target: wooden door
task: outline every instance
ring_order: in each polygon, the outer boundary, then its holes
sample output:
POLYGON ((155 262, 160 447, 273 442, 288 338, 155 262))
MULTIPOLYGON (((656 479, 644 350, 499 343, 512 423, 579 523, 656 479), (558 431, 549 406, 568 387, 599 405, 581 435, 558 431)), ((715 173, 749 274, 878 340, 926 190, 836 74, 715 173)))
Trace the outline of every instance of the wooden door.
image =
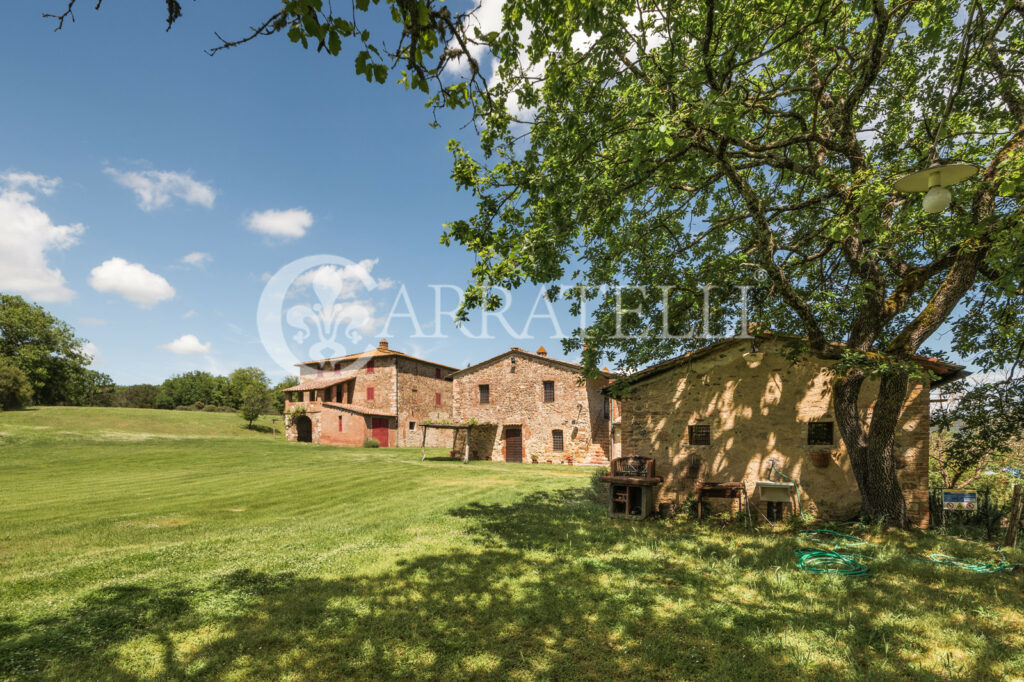
POLYGON ((505 462, 523 462, 522 439, 522 432, 520 428, 507 428, 505 431, 505 462))
POLYGON ((299 416, 295 418, 295 422, 297 434, 297 440, 300 442, 312 442, 312 426, 310 418, 306 416, 299 416))
POLYGON ((371 421, 371 433, 372 437, 379 442, 381 447, 389 447, 389 419, 384 417, 373 417, 371 421))

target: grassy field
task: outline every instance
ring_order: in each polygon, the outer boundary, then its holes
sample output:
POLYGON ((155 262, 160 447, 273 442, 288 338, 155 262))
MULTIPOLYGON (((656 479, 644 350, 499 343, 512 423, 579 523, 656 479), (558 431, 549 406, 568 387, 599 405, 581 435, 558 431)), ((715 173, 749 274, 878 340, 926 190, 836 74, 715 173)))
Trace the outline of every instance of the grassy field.
POLYGON ((991 561, 995 553, 982 545, 917 533, 869 534, 872 574, 868 579, 808 574, 796 568, 792 549, 804 543, 791 531, 748 531, 739 526, 684 521, 612 522, 588 493, 588 469, 451 461, 439 452, 421 464, 417 450, 333 448, 290 443, 261 431, 248 431, 236 415, 118 409, 44 408, 0 415, 0 678, 157 679, 191 677, 238 679, 436 678, 777 679, 1022 679, 1024 674, 1024 573, 973 574, 919 560, 931 550, 991 561))

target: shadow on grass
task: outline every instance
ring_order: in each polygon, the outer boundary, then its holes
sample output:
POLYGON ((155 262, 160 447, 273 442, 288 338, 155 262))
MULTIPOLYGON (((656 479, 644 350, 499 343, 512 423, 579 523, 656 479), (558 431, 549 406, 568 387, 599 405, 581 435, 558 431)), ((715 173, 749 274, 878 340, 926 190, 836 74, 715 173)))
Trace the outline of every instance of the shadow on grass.
MULTIPOLYGON (((196 591, 118 586, 92 592, 66 615, 22 625, 3 624, 4 643, 0 645, 0 676, 40 673, 54 677, 81 669, 109 669, 111 678, 144 677, 119 666, 119 652, 138 638, 148 637, 151 675, 262 678, 518 678, 759 679, 892 677, 933 678, 936 670, 920 665, 930 635, 915 630, 944 599, 958 598, 969 606, 972 589, 984 590, 1003 604, 1021 604, 1019 580, 988 576, 953 579, 942 567, 916 566, 913 580, 898 580, 888 573, 860 581, 795 572, 792 551, 800 542, 791 535, 765 536, 733 527, 711 530, 687 523, 613 522, 581 492, 536 493, 510 505, 469 505, 454 512, 469 528, 465 546, 400 562, 384 575, 326 578, 240 569, 196 591), (231 605, 216 616, 202 609, 205 604, 231 605), (196 637, 185 648, 175 645, 191 635, 196 637)), ((951 675, 987 679, 999 676, 998 664, 1019 656, 994 618, 954 618, 933 626, 972 646, 972 660, 949 669, 951 675)))

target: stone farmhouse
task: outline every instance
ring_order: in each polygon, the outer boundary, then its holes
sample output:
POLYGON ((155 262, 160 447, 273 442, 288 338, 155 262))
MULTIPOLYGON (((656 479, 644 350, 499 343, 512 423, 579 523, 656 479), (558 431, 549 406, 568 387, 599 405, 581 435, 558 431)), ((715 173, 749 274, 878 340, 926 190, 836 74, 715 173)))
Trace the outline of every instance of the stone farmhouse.
POLYGON ((457 423, 474 423, 469 432, 470 457, 510 462, 568 462, 586 464, 607 464, 612 456, 612 427, 616 402, 600 392, 610 383, 611 374, 605 372, 598 379, 584 379, 580 365, 549 357, 542 346, 535 353, 515 348, 453 374, 453 421, 457 423))
MULTIPOLYGON (((749 339, 726 340, 645 369, 622 379, 622 448, 625 455, 654 458, 656 474, 662 478, 656 500, 678 505, 696 498, 704 486, 730 482, 741 484, 753 509, 765 512, 768 503, 760 499, 758 481, 771 479, 772 465, 798 483, 802 509, 815 511, 822 518, 850 518, 859 510, 860 497, 849 459, 835 424, 828 370, 833 361, 812 356, 793 363, 781 353, 788 338, 770 335, 753 345, 749 339)), ((928 461, 931 388, 964 375, 964 367, 922 356, 916 360, 940 378, 936 381, 912 381, 897 435, 896 466, 912 522, 924 527, 928 522, 928 461)), ((867 381, 862 390, 861 412, 866 419, 871 413, 878 383, 867 381)))
MULTIPOLYGON (((382 447, 409 447, 422 445, 422 421, 450 419, 452 403, 452 382, 449 375, 456 369, 389 349, 387 340, 381 340, 377 349, 336 358, 300 363, 300 383, 285 390, 286 435, 291 440, 337 445, 361 446, 367 438, 375 438, 382 447)), ((436 431, 429 434, 427 444, 433 447, 450 447, 451 437, 436 431)))

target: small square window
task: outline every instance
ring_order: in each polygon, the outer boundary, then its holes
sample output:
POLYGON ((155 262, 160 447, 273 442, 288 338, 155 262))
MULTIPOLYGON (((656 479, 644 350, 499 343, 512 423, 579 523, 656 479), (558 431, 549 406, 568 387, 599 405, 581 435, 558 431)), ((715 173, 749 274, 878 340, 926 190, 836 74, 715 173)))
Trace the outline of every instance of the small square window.
POLYGON ((409 424, 409 431, 415 431, 416 429, 416 422, 414 421, 410 421, 409 424))
POLYGON ((688 426, 689 444, 692 445, 710 445, 711 441, 710 429, 710 425, 704 424, 696 424, 688 426))
POLYGON ((479 404, 490 404, 489 393, 489 384, 483 384, 478 386, 479 394, 479 404))
POLYGON ((808 445, 834 445, 834 422, 830 421, 824 422, 810 422, 808 425, 808 445))
POLYGON ((543 381, 543 396, 544 402, 554 402, 555 398, 555 390, 554 381, 543 381))
POLYGON ((553 451, 559 452, 564 450, 564 445, 563 430, 552 430, 552 439, 553 451))

